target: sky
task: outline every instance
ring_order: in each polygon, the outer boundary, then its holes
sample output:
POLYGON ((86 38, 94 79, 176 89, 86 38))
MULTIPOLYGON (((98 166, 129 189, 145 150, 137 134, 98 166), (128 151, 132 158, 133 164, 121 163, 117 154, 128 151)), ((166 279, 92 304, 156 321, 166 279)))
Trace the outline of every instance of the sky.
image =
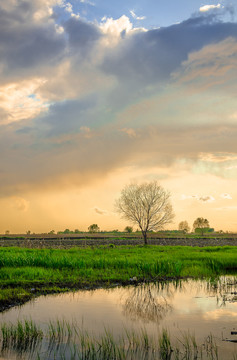
POLYGON ((118 2, 109 0, 9 0, 0 2, 0 208, 0 233, 14 233, 59 231, 66 228, 84 230, 96 222, 102 230, 124 229, 129 224, 115 213, 114 204, 124 186, 132 182, 138 183, 155 180, 171 194, 171 201, 176 215, 174 221, 168 228, 177 229, 179 222, 187 220, 191 228, 196 217, 205 217, 216 230, 237 231, 237 102, 237 5, 229 1, 218 2, 193 0, 122 0, 118 2))

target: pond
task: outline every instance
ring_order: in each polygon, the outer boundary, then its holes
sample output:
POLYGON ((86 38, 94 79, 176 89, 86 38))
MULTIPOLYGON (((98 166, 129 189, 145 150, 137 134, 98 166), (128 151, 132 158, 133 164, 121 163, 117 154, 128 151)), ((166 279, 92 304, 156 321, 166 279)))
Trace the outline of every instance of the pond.
MULTIPOLYGON (((38 346, 27 345, 30 341, 22 347, 17 345, 22 339, 10 341, 3 346, 0 359, 60 359, 103 359, 107 356, 100 353, 106 338, 113 343, 118 343, 124 348, 121 358, 138 359, 213 359, 232 360, 237 359, 237 277, 222 277, 217 281, 185 280, 177 282, 142 284, 106 289, 87 290, 55 295, 40 296, 20 307, 16 307, 0 314, 0 324, 18 324, 31 319, 42 331, 42 336, 34 343, 38 346), (96 343, 98 347, 94 352, 94 357, 87 357, 77 350, 78 342, 82 347, 86 337, 92 348, 92 342, 96 343), (167 340, 165 345, 165 333, 171 342, 169 350, 167 340), (166 358, 161 350, 166 346, 166 358), (135 343, 137 348, 135 353, 133 348, 135 343)), ((115 354, 106 358, 116 359, 121 357, 115 354)), ((109 344, 107 352, 115 351, 109 344)))

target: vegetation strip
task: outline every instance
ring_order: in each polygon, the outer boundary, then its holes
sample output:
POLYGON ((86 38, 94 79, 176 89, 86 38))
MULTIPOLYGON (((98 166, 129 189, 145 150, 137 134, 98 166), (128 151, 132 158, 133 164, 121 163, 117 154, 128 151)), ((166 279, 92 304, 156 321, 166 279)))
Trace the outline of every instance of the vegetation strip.
POLYGON ((112 245, 93 248, 73 248, 68 250, 46 249, 6 248, 0 248, 0 309, 2 310, 16 304, 21 304, 34 296, 47 293, 66 291, 70 289, 79 289, 94 288, 98 286, 105 286, 122 285, 145 281, 158 281, 172 278, 177 279, 187 277, 201 278, 218 276, 224 274, 237 274, 237 247, 208 247, 202 248, 177 246, 173 247, 155 246, 122 246, 116 247, 112 245))

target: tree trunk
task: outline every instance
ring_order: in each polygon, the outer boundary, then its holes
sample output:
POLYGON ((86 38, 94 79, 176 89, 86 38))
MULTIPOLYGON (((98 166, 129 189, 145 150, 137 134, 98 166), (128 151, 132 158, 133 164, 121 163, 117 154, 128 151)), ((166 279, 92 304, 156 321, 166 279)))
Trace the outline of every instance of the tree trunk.
POLYGON ((143 236, 144 240, 144 244, 147 245, 148 245, 147 238, 147 232, 146 231, 142 231, 143 236))

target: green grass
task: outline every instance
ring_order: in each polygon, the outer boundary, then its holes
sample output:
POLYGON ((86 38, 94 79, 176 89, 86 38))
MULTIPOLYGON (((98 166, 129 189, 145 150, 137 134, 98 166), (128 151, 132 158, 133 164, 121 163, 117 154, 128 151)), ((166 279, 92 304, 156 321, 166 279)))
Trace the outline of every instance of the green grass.
POLYGON ((4 308, 5 304, 22 302, 35 294, 76 288, 91 287, 96 287, 97 285, 128 284, 131 278, 136 277, 137 281, 165 280, 171 278, 193 277, 195 278, 214 277, 225 274, 237 274, 237 247, 207 247, 201 248, 197 247, 171 246, 102 246, 94 248, 73 248, 68 250, 58 249, 40 249, 8 248, 0 248, 0 307, 4 308))

